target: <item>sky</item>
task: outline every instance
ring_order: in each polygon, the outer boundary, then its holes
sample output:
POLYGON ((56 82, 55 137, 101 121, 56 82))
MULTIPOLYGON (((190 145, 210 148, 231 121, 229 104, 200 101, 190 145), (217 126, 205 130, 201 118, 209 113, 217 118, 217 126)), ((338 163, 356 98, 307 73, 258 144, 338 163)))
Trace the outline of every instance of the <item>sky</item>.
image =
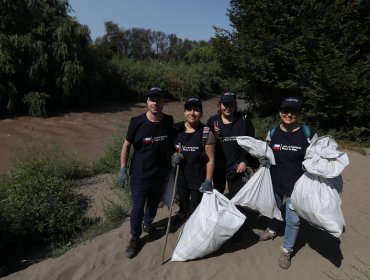
POLYGON ((121 28, 125 29, 136 28, 141 28, 164 32, 166 34, 176 34, 178 38, 194 40, 208 40, 215 35, 214 26, 227 29, 231 29, 229 19, 226 14, 230 4, 230 0, 69 0, 70 5, 74 11, 69 14, 76 17, 79 23, 88 25, 91 32, 91 37, 94 41, 97 36, 101 36, 105 34, 104 21, 111 21, 117 24, 121 28))

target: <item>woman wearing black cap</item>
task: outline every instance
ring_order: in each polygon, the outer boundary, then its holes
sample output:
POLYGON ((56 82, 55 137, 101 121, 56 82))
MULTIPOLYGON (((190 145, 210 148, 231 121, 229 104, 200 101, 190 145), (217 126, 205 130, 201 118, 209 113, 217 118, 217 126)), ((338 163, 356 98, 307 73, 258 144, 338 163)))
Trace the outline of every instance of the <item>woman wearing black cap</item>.
MULTIPOLYGON (((302 102, 300 98, 295 96, 284 98, 279 108, 280 124, 269 131, 267 135, 266 139, 274 153, 276 164, 270 167, 271 177, 277 203, 279 208, 282 206, 284 197, 286 206, 285 221, 286 223, 284 240, 281 249, 281 255, 279 261, 279 266, 284 269, 288 269, 291 263, 290 258, 299 230, 300 221, 298 216, 295 211, 290 208, 291 204, 290 197, 296 182, 304 172, 302 166, 306 150, 311 140, 315 133, 313 129, 306 125, 300 124, 298 120, 302 106, 302 102)), ((278 221, 274 219, 268 221, 268 228, 264 231, 259 233, 260 241, 263 241, 275 238, 278 221)))
POLYGON ((152 232, 151 225, 157 212, 164 184, 164 180, 170 168, 171 164, 170 159, 172 148, 173 117, 162 112, 166 96, 162 89, 154 87, 147 92, 147 112, 131 119, 121 153, 121 167, 118 179, 118 183, 122 188, 128 181, 128 159, 131 147, 133 145, 134 151, 130 166, 130 185, 132 200, 132 207, 130 217, 131 235, 132 237, 126 251, 126 256, 131 259, 138 253, 140 246, 140 236, 143 230, 149 234, 152 232))
POLYGON ((202 116, 202 104, 199 98, 190 98, 184 105, 184 117, 185 121, 175 124, 175 144, 181 143, 181 152, 174 155, 174 160, 175 164, 179 164, 178 191, 179 197, 179 213, 175 217, 173 224, 177 224, 185 220, 187 214, 191 214, 199 204, 202 198, 202 191, 212 190, 212 180, 214 169, 215 138, 212 132, 200 120, 202 116))
POLYGON ((255 160, 242 148, 237 144, 236 137, 239 136, 250 136, 254 137, 254 128, 250 120, 237 111, 236 95, 231 92, 226 92, 221 95, 219 106, 219 113, 209 118, 207 124, 214 133, 217 140, 216 145, 214 186, 220 193, 224 193, 226 181, 229 189, 229 197, 231 198, 241 189, 244 184, 242 178, 246 171, 248 163, 255 160))

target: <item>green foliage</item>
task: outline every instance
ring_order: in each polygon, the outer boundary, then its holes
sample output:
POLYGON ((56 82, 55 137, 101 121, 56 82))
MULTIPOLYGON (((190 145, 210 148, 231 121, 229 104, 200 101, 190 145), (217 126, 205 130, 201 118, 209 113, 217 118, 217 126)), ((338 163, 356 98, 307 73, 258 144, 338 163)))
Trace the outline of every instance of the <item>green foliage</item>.
POLYGON ((63 150, 50 139, 37 136, 32 136, 31 138, 27 139, 24 144, 15 151, 15 156, 13 162, 13 167, 12 172, 18 174, 23 174, 26 176, 29 174, 39 174, 45 176, 50 176, 65 179, 73 179, 85 177, 88 173, 86 165, 82 163, 77 154, 72 150, 63 150))
POLYGON ((267 134, 270 129, 278 124, 278 123, 274 118, 270 117, 263 118, 257 117, 252 119, 252 122, 254 126, 255 130, 255 136, 260 139, 265 140, 267 134))
POLYGON ((135 94, 131 98, 134 100, 143 100, 144 94, 152 85, 157 85, 169 91, 175 98, 186 98, 192 96, 198 96, 202 94, 206 95, 213 92, 218 89, 220 68, 217 62, 213 61, 202 63, 188 64, 181 62, 175 62, 149 61, 146 60, 138 61, 126 58, 114 57, 111 65, 115 72, 121 77, 122 87, 126 88, 128 92, 135 94))
POLYGON ((86 206, 81 197, 73 192, 71 180, 86 175, 86 170, 74 153, 64 151, 49 140, 38 137, 32 137, 24 146, 17 150, 13 167, 7 175, 0 177, 0 213, 2 225, 0 232, 2 238, 0 245, 2 254, 7 254, 11 248, 14 254, 14 247, 23 250, 22 246, 35 242, 55 243, 68 241, 73 235, 84 227, 83 217, 86 206))
POLYGON ((112 136, 112 138, 108 144, 105 148, 104 154, 94 163, 93 169, 95 174, 104 173, 116 173, 120 166, 120 158, 122 146, 125 139, 125 126, 121 123, 116 129, 112 136))
POLYGON ((32 237, 38 239, 55 242, 68 240, 81 225, 82 213, 78 198, 72 192, 70 184, 61 178, 50 176, 43 174, 30 174, 23 171, 13 171, 5 180, 4 184, 6 184, 5 197, 1 202, 1 212, 5 221, 7 229, 20 241, 25 242, 27 238, 32 237))
POLYGON ((216 38, 212 41, 223 69, 226 83, 233 85, 235 89, 253 104, 255 113, 263 117, 270 116, 278 110, 277 106, 284 95, 300 95, 305 101, 305 117, 312 126, 325 130, 334 129, 342 133, 345 138, 357 141, 365 141, 370 135, 369 111, 366 106, 370 100, 370 77, 368 69, 370 68, 370 18, 368 12, 370 5, 369 1, 319 1, 315 0, 305 1, 275 1, 260 0, 256 1, 232 1, 228 16, 234 27, 233 33, 218 29, 216 38))
POLYGON ((30 92, 23 97, 23 102, 28 105, 29 110, 29 114, 35 116, 46 116, 46 103, 47 99, 50 99, 50 96, 43 92, 30 92))
POLYGON ((25 0, 18 1, 0 1, 0 16, 1 20, 0 29, 0 112, 23 112, 26 106, 30 113, 40 115, 44 114, 48 107, 67 103, 75 87, 80 83, 84 70, 81 61, 89 39, 87 26, 82 26, 74 19, 68 16, 69 5, 67 0, 53 0, 47 1, 37 0, 33 1, 25 0), (48 103, 45 103, 46 99, 50 99, 48 103))

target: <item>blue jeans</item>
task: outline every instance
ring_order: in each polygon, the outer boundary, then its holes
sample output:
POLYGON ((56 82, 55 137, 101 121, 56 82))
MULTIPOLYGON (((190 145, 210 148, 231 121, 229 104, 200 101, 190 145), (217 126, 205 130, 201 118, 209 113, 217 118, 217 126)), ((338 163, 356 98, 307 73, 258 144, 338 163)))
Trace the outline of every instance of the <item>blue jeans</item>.
MULTIPOLYGON (((299 232, 300 223, 300 219, 295 211, 290 209, 288 205, 291 205, 291 197, 286 197, 285 205, 286 209, 285 218, 285 228, 284 239, 282 247, 289 251, 293 251, 293 248, 299 232)), ((268 222, 268 227, 272 230, 276 232, 278 224, 278 220, 273 219, 268 222)), ((275 192, 275 196, 278 208, 281 209, 283 201, 283 195, 275 192)))

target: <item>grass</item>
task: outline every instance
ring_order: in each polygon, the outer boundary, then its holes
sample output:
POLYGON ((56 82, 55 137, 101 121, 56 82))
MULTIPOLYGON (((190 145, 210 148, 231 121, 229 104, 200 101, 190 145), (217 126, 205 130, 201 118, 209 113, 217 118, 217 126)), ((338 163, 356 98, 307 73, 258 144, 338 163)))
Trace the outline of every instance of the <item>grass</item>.
POLYGON ((93 164, 93 169, 95 174, 114 173, 118 172, 120 165, 120 158, 122 146, 125 139, 125 128, 124 124, 119 124, 116 129, 112 136, 111 140, 105 148, 104 154, 93 164))

